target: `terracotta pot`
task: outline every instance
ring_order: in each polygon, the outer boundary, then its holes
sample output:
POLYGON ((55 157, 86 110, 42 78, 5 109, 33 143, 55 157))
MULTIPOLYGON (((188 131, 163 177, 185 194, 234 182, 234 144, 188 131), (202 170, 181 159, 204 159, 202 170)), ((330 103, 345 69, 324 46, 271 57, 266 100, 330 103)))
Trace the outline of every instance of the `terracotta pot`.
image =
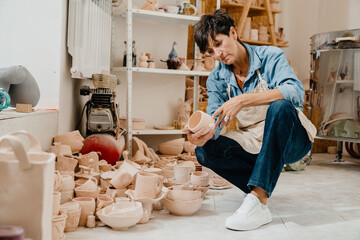
POLYGON ((54 142, 57 142, 65 145, 69 145, 71 148, 72 153, 78 153, 81 149, 83 146, 83 144, 84 138, 83 138, 78 130, 61 135, 59 135, 54 137, 54 142))
POLYGON ((203 135, 207 133, 212 129, 215 127, 215 122, 213 118, 209 115, 202 111, 198 110, 191 115, 189 120, 188 127, 191 132, 195 133, 200 130, 203 129, 203 135))
POLYGON ((84 226, 86 225, 87 217, 91 212, 95 212, 95 199, 90 197, 78 197, 71 200, 74 202, 80 203, 79 204, 81 208, 81 214, 79 224, 79 226, 84 226))
POLYGON ((61 240, 65 239, 64 230, 67 216, 65 212, 61 212, 60 215, 54 216, 53 215, 52 222, 52 240, 61 240))
POLYGON ((176 200, 172 200, 165 198, 164 197, 163 202, 165 207, 171 214, 181 216, 188 216, 192 215, 199 210, 202 204, 202 198, 200 198, 196 200, 188 201, 176 200))
POLYGON ((135 198, 140 198, 145 197, 153 199, 161 192, 163 184, 162 178, 159 175, 151 173, 147 173, 143 172, 144 173, 138 173, 136 178, 135 191, 135 198))
POLYGON ((59 213, 60 204, 61 198, 61 193, 59 192, 54 192, 53 195, 53 199, 52 212, 53 216, 57 216, 59 213))
POLYGON ((207 172, 197 171, 192 173, 191 174, 190 181, 192 185, 204 187, 209 185, 209 174, 207 172))

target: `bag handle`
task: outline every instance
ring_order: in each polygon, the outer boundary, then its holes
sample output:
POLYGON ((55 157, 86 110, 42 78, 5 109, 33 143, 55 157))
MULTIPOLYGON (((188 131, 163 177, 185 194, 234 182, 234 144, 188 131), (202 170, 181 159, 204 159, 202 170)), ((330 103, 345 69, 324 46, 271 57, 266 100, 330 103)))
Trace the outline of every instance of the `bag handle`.
POLYGON ((7 134, 11 136, 15 136, 17 137, 21 140, 23 141, 23 139, 19 136, 26 136, 28 140, 27 142, 30 144, 29 146, 25 145, 26 150, 29 152, 42 152, 40 144, 37 138, 36 138, 28 132, 24 130, 22 130, 20 131, 14 132, 7 134))
POLYGON ((8 148, 4 146, 4 143, 10 145, 10 146, 19 162, 21 163, 19 164, 22 170, 26 170, 32 167, 27 153, 22 143, 17 136, 7 135, 5 136, 0 138, 0 151, 8 148))

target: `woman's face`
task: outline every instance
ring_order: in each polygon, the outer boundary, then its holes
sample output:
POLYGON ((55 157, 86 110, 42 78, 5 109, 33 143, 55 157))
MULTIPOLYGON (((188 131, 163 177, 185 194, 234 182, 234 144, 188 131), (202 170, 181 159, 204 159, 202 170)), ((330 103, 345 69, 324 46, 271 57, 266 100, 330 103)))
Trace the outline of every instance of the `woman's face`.
POLYGON ((208 44, 207 53, 214 57, 217 61, 230 65, 234 63, 236 57, 237 41, 237 35, 236 31, 234 27, 231 27, 229 36, 223 34, 219 34, 215 35, 215 39, 212 39, 209 35, 208 40, 208 44))

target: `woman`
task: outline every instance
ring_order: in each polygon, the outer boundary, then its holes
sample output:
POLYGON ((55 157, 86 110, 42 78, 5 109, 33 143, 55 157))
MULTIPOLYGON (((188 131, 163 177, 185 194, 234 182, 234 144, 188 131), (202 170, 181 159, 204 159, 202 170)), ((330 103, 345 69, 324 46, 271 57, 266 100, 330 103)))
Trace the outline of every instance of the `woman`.
POLYGON ((240 41, 237 34, 234 22, 230 15, 222 10, 216 10, 213 15, 204 15, 194 27, 194 38, 201 52, 206 52, 214 57, 219 63, 211 73, 207 80, 208 96, 208 102, 207 113, 216 119, 215 129, 204 135, 201 130, 195 133, 190 132, 188 128, 184 129, 189 141, 198 146, 195 151, 199 163, 211 169, 235 185, 247 194, 240 208, 226 220, 225 227, 234 230, 249 230, 257 228, 272 221, 272 217, 267 205, 267 200, 271 195, 284 165, 298 161, 310 150, 313 139, 316 133, 316 129, 301 111, 304 93, 303 87, 286 60, 284 52, 278 48, 270 46, 251 46, 240 41), (238 121, 238 129, 220 134, 221 129, 228 126, 235 117, 238 121))

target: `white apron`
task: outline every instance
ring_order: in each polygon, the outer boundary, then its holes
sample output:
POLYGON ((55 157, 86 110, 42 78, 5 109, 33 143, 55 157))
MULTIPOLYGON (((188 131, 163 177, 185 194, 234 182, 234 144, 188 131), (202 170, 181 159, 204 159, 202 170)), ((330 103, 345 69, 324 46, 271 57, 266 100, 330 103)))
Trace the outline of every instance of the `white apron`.
MULTIPOLYGON (((234 130, 230 130, 221 135, 231 138, 240 144, 244 150, 252 154, 258 154, 261 148, 263 139, 265 120, 269 104, 257 106, 247 107, 242 108, 236 116, 238 123, 238 129, 234 130)), ((296 108, 299 119, 302 125, 308 133, 309 140, 313 142, 316 134, 316 128, 311 122, 303 113, 303 112, 296 108)), ((256 71, 260 81, 257 85, 250 93, 255 93, 267 91, 269 90, 267 83, 263 80, 260 74, 259 70, 256 71)), ((227 92, 230 100, 231 97, 230 90, 230 84, 228 84, 227 92)))

